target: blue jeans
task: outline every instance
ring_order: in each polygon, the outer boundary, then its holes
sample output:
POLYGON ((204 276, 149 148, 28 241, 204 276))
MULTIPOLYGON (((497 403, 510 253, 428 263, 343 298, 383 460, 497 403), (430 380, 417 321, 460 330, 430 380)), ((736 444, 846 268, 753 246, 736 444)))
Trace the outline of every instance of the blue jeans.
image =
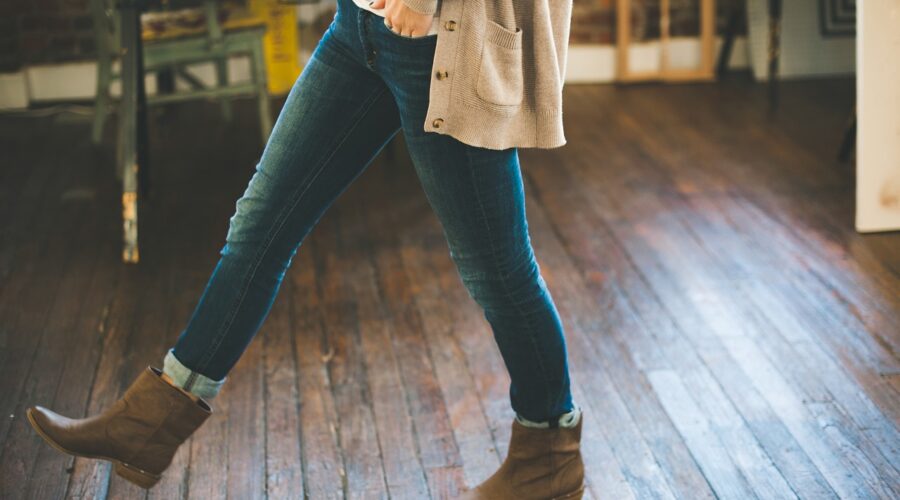
POLYGON ((378 16, 355 5, 351 0, 339 0, 337 13, 290 92, 243 196, 237 202, 218 262, 189 322, 167 356, 167 366, 185 389, 207 389, 211 398, 251 341, 270 310, 294 254, 329 206, 364 170, 395 134, 402 129, 416 172, 428 200, 441 223, 453 261, 470 296, 482 307, 511 378, 509 393, 512 407, 524 419, 541 422, 573 410, 563 326, 534 255, 527 226, 524 190, 517 149, 493 150, 470 146, 449 136, 423 131, 437 34, 408 38, 392 33, 378 16))

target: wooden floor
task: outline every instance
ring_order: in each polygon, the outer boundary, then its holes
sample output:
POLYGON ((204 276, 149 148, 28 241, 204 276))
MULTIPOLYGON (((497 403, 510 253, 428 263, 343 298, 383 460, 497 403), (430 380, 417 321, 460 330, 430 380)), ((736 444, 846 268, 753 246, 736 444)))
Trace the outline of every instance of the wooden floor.
MULTIPOLYGON (((780 111, 767 115, 764 87, 737 76, 725 84, 654 86, 566 86, 567 146, 552 150, 521 150, 531 234, 539 262, 567 329, 574 397, 584 407, 583 450, 590 499, 665 498, 897 498, 900 494, 900 233, 861 235, 853 231, 854 168, 834 159, 851 104, 852 81, 834 80, 783 83, 780 111)), ((214 403, 214 415, 178 453, 173 464, 147 498, 443 498, 490 475, 506 454, 511 422, 507 374, 483 314, 458 279, 439 225, 424 196, 400 140, 393 156, 385 152, 331 208, 298 252, 271 314, 214 403)), ((252 103, 240 101, 233 124, 222 124, 217 105, 194 103, 155 113, 151 124, 153 197, 141 206, 142 263, 134 267, 120 264, 118 193, 109 152, 90 149, 88 117, 71 114, 30 118, 0 116, 0 456, 0 498, 140 498, 146 494, 111 474, 108 463, 62 456, 35 436, 23 415, 26 407, 37 403, 74 416, 96 413, 114 401, 144 367, 157 364, 184 326, 217 259, 235 201, 243 191, 260 151, 252 103)))

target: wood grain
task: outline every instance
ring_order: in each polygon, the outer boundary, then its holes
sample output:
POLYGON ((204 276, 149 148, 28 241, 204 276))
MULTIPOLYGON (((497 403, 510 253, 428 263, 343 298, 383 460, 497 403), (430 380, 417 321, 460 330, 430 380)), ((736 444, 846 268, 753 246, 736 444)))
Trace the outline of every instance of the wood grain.
MULTIPOLYGON (((214 402, 214 415, 180 450, 158 486, 147 493, 111 474, 108 463, 59 455, 36 436, 22 417, 25 407, 41 404, 74 416, 95 414, 113 402, 147 364, 158 366, 192 313, 224 242, 228 219, 258 157, 252 103, 237 100, 233 124, 221 123, 216 104, 187 103, 152 118, 154 196, 142 205, 142 262, 136 267, 120 263, 117 188, 102 153, 88 149, 89 121, 0 117, 0 142, 10 160, 0 164, 0 433, 0 496, 7 498, 445 498, 490 476, 506 455, 513 412, 507 399, 509 378, 483 312, 466 292, 407 154, 381 155, 333 205, 297 252, 269 316, 214 402)), ((853 230, 853 171, 834 159, 852 97, 851 82, 841 79, 782 82, 779 114, 767 113, 765 88, 742 75, 717 84, 630 87, 566 86, 567 146, 551 150, 521 150, 529 225, 537 259, 565 325, 574 397, 584 407, 583 447, 589 498, 892 498, 900 496, 900 234, 860 235, 853 230)))

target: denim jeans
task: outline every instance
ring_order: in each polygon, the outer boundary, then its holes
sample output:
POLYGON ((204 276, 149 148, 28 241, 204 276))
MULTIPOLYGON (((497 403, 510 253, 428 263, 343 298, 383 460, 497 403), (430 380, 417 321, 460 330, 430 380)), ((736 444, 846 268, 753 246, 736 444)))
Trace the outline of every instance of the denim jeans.
POLYGON ((366 168, 383 147, 402 129, 421 186, 444 231, 451 257, 470 296, 482 307, 510 376, 510 404, 519 416, 537 423, 573 410, 563 326, 532 250, 526 217, 524 189, 517 149, 493 150, 468 145, 449 136, 423 131, 437 34, 408 38, 393 33, 377 15, 356 6, 352 0, 339 0, 337 13, 289 93, 244 194, 238 199, 218 262, 189 321, 166 358, 167 372, 184 388, 213 396, 266 318, 297 249, 332 203, 366 168))

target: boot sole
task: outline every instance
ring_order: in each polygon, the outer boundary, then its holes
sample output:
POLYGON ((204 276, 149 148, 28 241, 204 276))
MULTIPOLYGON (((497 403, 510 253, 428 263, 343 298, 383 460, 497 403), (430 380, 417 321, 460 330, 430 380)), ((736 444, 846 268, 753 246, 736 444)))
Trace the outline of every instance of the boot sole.
POLYGON ((573 492, 566 494, 562 496, 556 497, 552 500, 578 500, 582 499, 585 488, 583 484, 579 489, 573 492))
POLYGON ((69 450, 59 444, 46 434, 33 417, 31 407, 26 411, 26 415, 31 425, 36 431, 46 442, 59 451, 73 456, 94 459, 99 459, 111 462, 114 466, 114 470, 116 474, 140 487, 148 489, 155 485, 161 477, 161 475, 145 471, 137 467, 114 458, 100 455, 93 455, 80 453, 69 450))

